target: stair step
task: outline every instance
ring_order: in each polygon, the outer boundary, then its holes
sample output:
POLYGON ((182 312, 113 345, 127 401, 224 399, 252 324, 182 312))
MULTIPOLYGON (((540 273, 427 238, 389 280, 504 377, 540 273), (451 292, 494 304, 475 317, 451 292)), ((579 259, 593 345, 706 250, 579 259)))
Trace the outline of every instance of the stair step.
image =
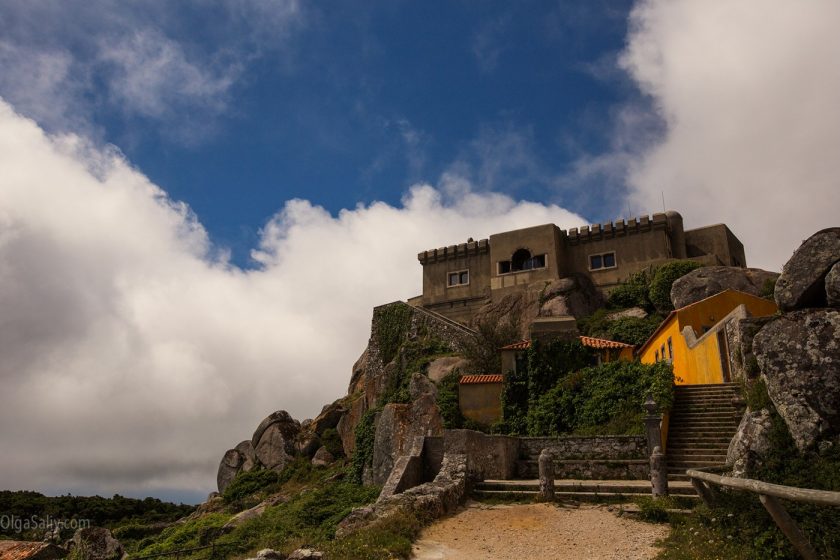
POLYGON ((726 453, 708 454, 675 454, 670 451, 667 455, 666 461, 670 464, 676 464, 684 462, 699 461, 721 461, 725 462, 727 454, 726 453))
MULTIPOLYGON (((591 500, 614 499, 620 499, 630 496, 648 496, 652 494, 649 488, 647 491, 642 491, 622 493, 616 492, 577 492, 559 491, 555 490, 555 497, 560 498, 564 498, 582 501, 591 500)), ((517 491, 519 492, 479 490, 473 490, 473 495, 477 497, 491 498, 510 497, 520 497, 530 499, 535 499, 539 491, 517 491)), ((687 492, 682 495, 668 491, 673 496, 685 499, 699 499, 696 493, 692 494, 687 492)))

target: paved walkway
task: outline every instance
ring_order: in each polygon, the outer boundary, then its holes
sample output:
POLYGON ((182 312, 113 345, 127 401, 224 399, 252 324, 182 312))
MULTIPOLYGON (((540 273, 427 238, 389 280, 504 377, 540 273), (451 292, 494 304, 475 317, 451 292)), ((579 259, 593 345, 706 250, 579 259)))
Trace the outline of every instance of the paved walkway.
POLYGON ((491 505, 471 502, 456 514, 433 524, 423 531, 414 546, 412 558, 419 560, 503 560, 523 558, 550 558, 560 560, 641 560, 654 558, 658 551, 654 542, 667 536, 669 529, 668 525, 646 523, 620 516, 613 512, 617 508, 604 505, 582 505, 578 507, 566 507, 548 504, 519 504, 491 505))

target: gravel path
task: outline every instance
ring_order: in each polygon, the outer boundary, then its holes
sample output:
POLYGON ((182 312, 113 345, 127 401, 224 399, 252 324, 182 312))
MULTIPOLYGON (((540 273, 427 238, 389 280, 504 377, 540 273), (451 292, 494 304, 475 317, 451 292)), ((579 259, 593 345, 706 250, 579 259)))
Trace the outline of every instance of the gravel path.
POLYGON ((423 531, 414 546, 412 558, 419 560, 450 560, 550 558, 560 560, 626 560, 654 558, 658 551, 654 544, 656 540, 667 536, 669 529, 667 525, 651 524, 619 516, 602 505, 582 505, 578 507, 568 507, 544 504, 487 505, 472 502, 456 514, 431 525, 423 531))

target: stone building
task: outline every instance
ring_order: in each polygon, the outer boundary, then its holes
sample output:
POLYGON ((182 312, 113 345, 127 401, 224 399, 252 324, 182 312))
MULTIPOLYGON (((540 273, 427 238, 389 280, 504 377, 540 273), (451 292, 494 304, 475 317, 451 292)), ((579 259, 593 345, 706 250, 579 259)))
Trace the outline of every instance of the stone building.
POLYGON ((671 211, 631 219, 562 230, 552 223, 491 235, 490 238, 424 251, 417 256, 423 267, 423 294, 410 302, 467 324, 481 305, 536 282, 555 280, 577 274, 588 275, 596 287, 605 293, 634 273, 677 259, 692 259, 706 266, 718 265, 742 267, 746 266, 744 247, 726 225, 720 224, 684 231, 682 217, 678 212, 671 211))

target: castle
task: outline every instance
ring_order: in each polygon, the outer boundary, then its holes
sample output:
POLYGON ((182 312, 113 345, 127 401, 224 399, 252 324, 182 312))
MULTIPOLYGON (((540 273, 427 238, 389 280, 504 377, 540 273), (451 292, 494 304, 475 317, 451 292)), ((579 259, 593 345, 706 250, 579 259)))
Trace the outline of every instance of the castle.
POLYGON ((634 273, 677 259, 690 259, 707 266, 717 265, 744 267, 746 262, 743 245, 724 223, 684 231, 682 217, 678 212, 669 211, 630 219, 563 230, 552 223, 491 235, 490 238, 424 251, 417 256, 423 267, 423 294, 410 302, 463 323, 469 323, 475 312, 484 304, 535 282, 555 280, 577 274, 587 275, 601 292, 606 293, 634 273))

